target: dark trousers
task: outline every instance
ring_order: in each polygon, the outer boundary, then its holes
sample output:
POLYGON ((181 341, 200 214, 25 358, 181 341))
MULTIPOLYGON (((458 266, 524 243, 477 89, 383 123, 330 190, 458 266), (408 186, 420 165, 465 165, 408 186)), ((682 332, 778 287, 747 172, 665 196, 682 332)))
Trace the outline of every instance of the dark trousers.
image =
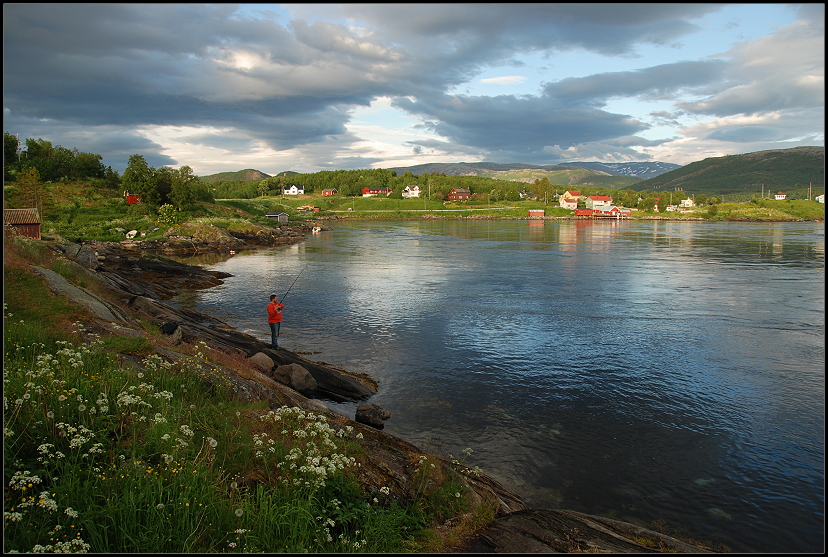
POLYGON ((281 322, 277 323, 269 323, 271 331, 271 344, 274 349, 278 348, 278 338, 281 322))

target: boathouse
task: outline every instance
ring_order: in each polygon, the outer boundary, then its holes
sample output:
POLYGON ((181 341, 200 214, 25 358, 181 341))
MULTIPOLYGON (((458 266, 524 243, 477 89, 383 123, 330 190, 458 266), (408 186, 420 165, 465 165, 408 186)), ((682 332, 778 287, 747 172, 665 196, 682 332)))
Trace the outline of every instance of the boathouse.
POLYGON ((10 227, 19 235, 40 240, 41 238, 41 219, 37 208, 26 208, 24 209, 4 209, 4 227, 10 227))
POLYGON ((533 218, 544 218, 545 214, 545 210, 541 209, 529 209, 528 212, 528 216, 530 219, 533 218))
POLYGON ((266 215, 267 219, 277 220, 281 224, 288 224, 288 214, 283 212, 271 212, 266 215))

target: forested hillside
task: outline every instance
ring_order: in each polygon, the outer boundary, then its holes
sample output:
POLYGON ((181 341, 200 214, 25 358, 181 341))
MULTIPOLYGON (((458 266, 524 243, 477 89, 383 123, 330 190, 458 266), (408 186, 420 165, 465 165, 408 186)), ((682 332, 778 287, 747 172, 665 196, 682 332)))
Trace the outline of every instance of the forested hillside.
POLYGON ((223 172, 199 177, 200 180, 207 183, 212 183, 227 180, 241 180, 245 181, 260 180, 271 176, 258 170, 252 169, 245 169, 234 172, 223 172))
POLYGON ((637 184, 638 191, 682 189, 691 194, 721 195, 734 194, 760 197, 762 192, 768 193, 782 191, 791 196, 806 197, 809 184, 813 184, 815 194, 824 192, 824 147, 799 147, 785 150, 773 150, 704 159, 637 184))

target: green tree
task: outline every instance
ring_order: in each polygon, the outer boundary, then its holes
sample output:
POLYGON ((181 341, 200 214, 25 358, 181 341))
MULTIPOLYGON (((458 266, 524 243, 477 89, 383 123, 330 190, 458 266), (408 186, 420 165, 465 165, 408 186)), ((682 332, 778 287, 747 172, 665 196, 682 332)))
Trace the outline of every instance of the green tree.
POLYGON ((99 154, 81 152, 74 155, 74 167, 73 178, 105 178, 107 171, 102 162, 102 156, 99 154))
POLYGON ((642 211, 652 211, 655 206, 656 201, 655 198, 649 197, 640 200, 637 204, 637 208, 642 211))
POLYGON ((16 204, 23 208, 37 208, 42 216, 44 191, 37 168, 33 167, 27 167, 17 174, 17 184, 18 196, 16 204))
POLYGON ((177 170, 172 170, 172 177, 169 200, 180 210, 188 206, 194 202, 196 198, 195 186, 198 179, 192 173, 192 169, 188 166, 184 165, 177 170))
POLYGON ((19 158, 18 153, 19 143, 17 137, 8 132, 4 132, 4 179, 8 181, 12 179, 13 174, 19 166, 19 158))
POLYGON ((615 196, 613 196, 615 204, 625 207, 636 207, 639 200, 639 193, 629 189, 617 193, 615 196))
POLYGON ((154 174, 154 169, 149 166, 143 156, 135 154, 129 158, 128 165, 124 172, 122 182, 127 191, 139 195, 142 201, 148 204, 157 206, 161 204, 161 197, 158 191, 154 174))
POLYGON ((707 197, 705 194, 700 194, 694 198, 697 205, 704 205, 708 202, 707 197))

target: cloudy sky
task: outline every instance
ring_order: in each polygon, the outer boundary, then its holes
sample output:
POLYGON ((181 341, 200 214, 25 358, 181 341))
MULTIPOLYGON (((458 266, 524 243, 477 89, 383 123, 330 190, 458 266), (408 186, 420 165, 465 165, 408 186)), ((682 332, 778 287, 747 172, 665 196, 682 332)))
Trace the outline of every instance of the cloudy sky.
POLYGON ((104 163, 122 172, 130 155, 142 154, 152 166, 189 164, 198 175, 252 168, 272 174, 285 170, 308 172, 330 169, 381 168, 436 162, 480 161, 549 164, 577 161, 658 161, 685 164, 708 157, 806 145, 824 145, 824 4, 436 4, 252 5, 4 4, 3 130, 104 156, 104 163))

